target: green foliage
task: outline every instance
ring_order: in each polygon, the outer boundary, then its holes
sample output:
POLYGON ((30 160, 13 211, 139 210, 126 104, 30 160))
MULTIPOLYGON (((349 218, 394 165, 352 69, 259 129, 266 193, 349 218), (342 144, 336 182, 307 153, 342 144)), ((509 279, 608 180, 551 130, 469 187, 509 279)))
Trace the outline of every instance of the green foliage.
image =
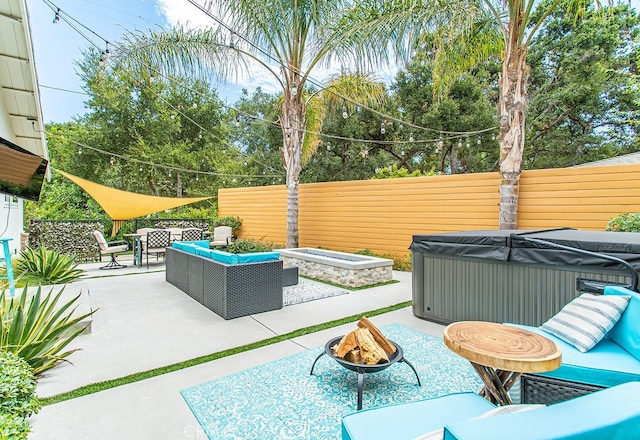
POLYGON ((372 250, 368 249, 364 249, 353 252, 356 254, 368 256, 381 258, 390 259, 394 261, 393 270, 404 271, 412 271, 412 260, 410 255, 404 257, 396 256, 388 254, 375 254, 372 250))
MULTIPOLYGON (((545 25, 531 45, 527 60, 531 67, 524 168, 566 167, 640 150, 637 134, 640 97, 637 74, 638 44, 640 37, 640 16, 627 5, 609 6, 598 10, 591 8, 580 20, 568 11, 563 3, 547 18, 545 25)), ((540 17, 552 1, 541 2, 535 12, 540 17)))
POLYGON ((23 358, 30 366, 36 376, 54 367, 64 360, 76 350, 63 351, 67 345, 81 333, 84 329, 79 323, 94 312, 73 316, 79 295, 58 307, 58 302, 64 290, 53 296, 53 290, 43 297, 39 287, 34 295, 30 295, 26 286, 21 295, 14 298, 8 298, 6 290, 0 292, 0 317, 2 321, 2 332, 0 336, 0 350, 11 352, 23 358))
POLYGON ((0 412, 0 440, 26 440, 30 431, 30 424, 23 418, 6 413, 0 412))
POLYGON ((37 413, 41 406, 39 401, 35 395, 37 382, 34 377, 33 371, 26 361, 19 356, 11 352, 0 350, 0 414, 17 417, 23 420, 34 413, 37 413))
MULTIPOLYGON (((395 164, 391 165, 393 166, 380 168, 376 169, 376 174, 371 179, 387 179, 394 178, 417 177, 424 175, 420 170, 415 170, 411 172, 404 167, 400 168, 395 164)), ((435 174, 434 172, 430 174, 435 174)))
POLYGON ((74 259, 59 253, 55 251, 49 250, 43 245, 34 250, 28 247, 25 251, 21 252, 20 257, 15 261, 14 270, 16 276, 24 283, 35 285, 60 284, 64 284, 72 282, 76 280, 82 275, 83 271, 77 267, 74 259))
POLYGON ((616 217, 610 219, 606 227, 606 231, 623 232, 640 232, 640 213, 636 213, 632 214, 626 212, 621 214, 616 217))
POLYGON ((256 240, 248 239, 238 239, 231 244, 223 249, 231 253, 240 254, 258 252, 268 252, 273 250, 274 245, 270 243, 264 243, 256 240))
POLYGON ((242 225, 242 221, 239 217, 235 216, 228 216, 224 217, 219 217, 214 219, 212 223, 212 228, 220 226, 228 226, 232 228, 234 234, 240 229, 242 225))

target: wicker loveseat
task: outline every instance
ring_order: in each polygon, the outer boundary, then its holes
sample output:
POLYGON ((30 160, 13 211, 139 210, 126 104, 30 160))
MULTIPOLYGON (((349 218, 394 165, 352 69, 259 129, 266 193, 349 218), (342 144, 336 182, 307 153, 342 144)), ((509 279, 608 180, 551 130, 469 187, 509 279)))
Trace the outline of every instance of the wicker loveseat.
POLYGON ((524 374, 521 379, 521 402, 526 403, 540 403, 549 404, 566 400, 605 388, 632 381, 640 381, 640 294, 620 286, 607 286, 604 290, 604 295, 630 295, 631 299, 620 319, 608 333, 595 347, 584 353, 573 346, 536 327, 518 326, 543 335, 557 343, 562 352, 562 364, 559 369, 545 373, 533 374, 524 374))
POLYGON ((223 318, 230 319, 283 308, 283 263, 279 258, 279 252, 270 252, 238 255, 210 249, 208 240, 194 242, 174 242, 166 253, 166 280, 223 318))

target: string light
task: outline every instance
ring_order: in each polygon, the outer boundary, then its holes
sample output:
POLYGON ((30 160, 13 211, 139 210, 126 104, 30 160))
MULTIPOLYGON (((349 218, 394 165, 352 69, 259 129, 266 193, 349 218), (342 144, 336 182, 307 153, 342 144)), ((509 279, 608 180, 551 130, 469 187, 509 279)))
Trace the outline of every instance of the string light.
POLYGON ((413 132, 411 132, 409 137, 409 141, 411 142, 415 141, 414 140, 413 132))
POLYGON ((82 148, 78 148, 78 155, 81 155, 82 153, 82 148))
POLYGON ((53 20, 53 24, 57 24, 60 20, 60 8, 57 8, 57 12, 56 10, 54 18, 53 20))
POLYGON ((298 88, 297 84, 294 79, 293 85, 292 83, 291 91, 290 91, 292 96, 296 96, 298 92, 298 88))
POLYGON ((115 162, 115 157, 113 156, 112 155, 110 159, 110 163, 112 166, 115 162))
POLYGON ((386 129, 385 124, 386 123, 382 122, 380 128, 380 132, 381 134, 385 134, 386 133, 386 129))
POLYGON ((346 107, 347 106, 343 106, 342 111, 342 117, 345 119, 347 119, 349 115, 348 114, 346 107))

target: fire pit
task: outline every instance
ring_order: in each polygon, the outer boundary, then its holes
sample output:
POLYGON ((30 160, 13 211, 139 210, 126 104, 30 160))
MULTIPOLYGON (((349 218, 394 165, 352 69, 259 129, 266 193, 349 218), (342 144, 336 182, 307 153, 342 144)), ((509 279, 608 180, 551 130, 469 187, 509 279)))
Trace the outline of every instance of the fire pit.
POLYGON ((357 410, 362 410, 362 396, 363 390, 364 374, 378 372, 383 370, 398 362, 404 362, 412 369, 416 377, 419 386, 422 386, 417 372, 411 363, 403 357, 403 352, 401 347, 393 341, 389 340, 396 348, 396 352, 389 355, 389 361, 382 363, 370 365, 351 362, 334 355, 332 347, 340 342, 343 336, 338 336, 328 341, 325 345, 324 350, 314 361, 309 375, 313 375, 313 371, 318 360, 325 354, 336 361, 345 368, 358 373, 357 392, 357 410))

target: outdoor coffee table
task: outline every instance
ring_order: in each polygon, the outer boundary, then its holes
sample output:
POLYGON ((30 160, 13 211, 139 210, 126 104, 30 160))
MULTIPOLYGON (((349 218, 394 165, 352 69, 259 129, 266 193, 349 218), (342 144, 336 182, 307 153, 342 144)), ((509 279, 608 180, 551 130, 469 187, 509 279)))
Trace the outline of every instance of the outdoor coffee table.
POLYGON ((318 355, 313 364, 310 373, 312 375, 316 363, 325 354, 334 359, 343 367, 358 373, 357 390, 357 410, 362 410, 362 399, 364 378, 364 374, 378 372, 387 368, 397 362, 404 362, 412 369, 416 377, 419 386, 422 386, 417 372, 411 363, 403 356, 403 352, 401 347, 393 341, 389 340, 396 348, 396 352, 389 355, 389 362, 371 365, 365 364, 361 364, 350 362, 338 357, 335 357, 331 348, 340 342, 343 336, 339 336, 332 339, 325 344, 324 351, 318 355))
POLYGON ((508 391, 519 379, 522 373, 546 372, 559 368, 561 364, 561 350, 554 342, 535 333, 516 327, 489 322, 475 321, 464 321, 451 324, 444 329, 444 341, 446 346, 454 352, 468 360, 481 378, 484 384, 480 394, 496 405, 507 405, 512 403, 508 391))

